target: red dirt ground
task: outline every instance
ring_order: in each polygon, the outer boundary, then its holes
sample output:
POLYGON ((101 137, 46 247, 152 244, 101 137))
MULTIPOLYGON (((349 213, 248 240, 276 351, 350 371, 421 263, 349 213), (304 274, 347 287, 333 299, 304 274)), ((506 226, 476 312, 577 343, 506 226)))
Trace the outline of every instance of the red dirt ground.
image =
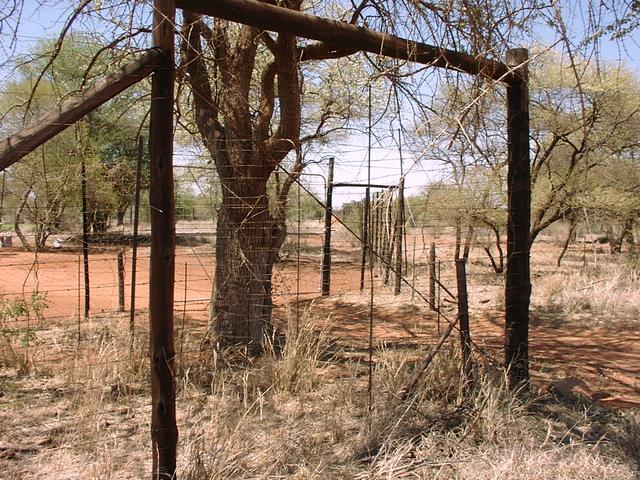
MULTIPOLYGON (((534 381, 541 386, 563 380, 583 385, 582 391, 602 403, 619 407, 640 407, 640 336, 634 328, 572 328, 533 326, 530 335, 530 348, 534 381)), ((303 257, 298 278, 296 258, 280 264, 275 274, 274 287, 276 304, 282 306, 297 300, 314 300, 318 310, 329 314, 329 332, 344 343, 362 344, 368 333, 369 293, 358 294, 359 274, 357 266, 345 258, 334 263, 332 271, 332 291, 342 293, 325 299, 319 297, 319 262, 314 258, 303 257)), ((82 283, 79 251, 57 251, 38 254, 37 263, 33 254, 14 249, 0 249, 0 292, 7 297, 28 296, 36 289, 47 294, 48 307, 45 313, 46 321, 63 324, 76 319, 82 307, 81 298, 78 288, 82 283)), ((374 336, 377 342, 406 342, 425 345, 432 343, 436 335, 436 315, 424 307, 411 304, 408 297, 402 297, 402 302, 377 287, 381 291, 374 296, 374 336)), ((214 265, 211 245, 192 248, 179 247, 176 260, 176 310, 182 313, 185 300, 188 320, 199 324, 206 322, 214 265)), ((96 314, 117 311, 118 300, 116 249, 111 249, 100 253, 92 253, 90 265, 91 285, 91 313, 96 314)), ((471 311, 471 327, 474 340, 499 360, 503 333, 501 311, 471 311)), ((148 301, 148 247, 139 250, 136 304, 139 309, 146 309, 148 301)), ((126 278, 130 277, 130 254, 128 250, 126 260, 126 278)), ((125 287, 126 308, 129 309, 129 283, 125 287)))

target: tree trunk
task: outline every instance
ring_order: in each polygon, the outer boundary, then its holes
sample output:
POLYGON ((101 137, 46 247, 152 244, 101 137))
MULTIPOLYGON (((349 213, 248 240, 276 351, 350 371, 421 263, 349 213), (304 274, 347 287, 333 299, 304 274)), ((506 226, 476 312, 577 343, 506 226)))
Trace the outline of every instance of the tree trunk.
POLYGON ((573 221, 575 222, 571 222, 568 234, 563 245, 561 252, 558 257, 556 264, 558 268, 561 266, 561 262, 569 246, 574 235, 575 230, 579 222, 573 221))
POLYGON ((242 188, 232 188, 235 192, 251 190, 256 193, 240 195, 228 192, 224 194, 217 220, 216 265, 211 318, 214 336, 219 348, 237 345, 246 346, 251 354, 259 354, 262 350, 262 339, 271 327, 272 295, 271 276, 275 261, 286 236, 286 231, 283 225, 279 225, 270 213, 266 187, 266 179, 254 179, 242 188))
POLYGON ((91 213, 91 229, 93 234, 105 234, 107 231, 109 223, 109 213, 101 209, 97 208, 91 213))
POLYGON ((20 225, 22 217, 22 213, 27 203, 33 187, 29 187, 25 192, 22 198, 21 202, 16 211, 14 218, 14 230, 16 234, 20 240, 25 250, 29 251, 33 250, 26 237, 22 231, 20 225))
POLYGON ((610 254, 618 254, 622 252, 622 245, 626 236, 631 232, 632 226, 632 220, 627 219, 620 228, 620 232, 616 235, 614 228, 610 226, 607 230, 607 235, 610 247, 610 254))
POLYGON ((497 264, 488 246, 484 246, 484 249, 488 256, 492 264, 495 274, 502 274, 504 271, 504 253, 502 247, 502 242, 499 228, 496 224, 488 223, 487 224, 491 229, 493 231, 495 240, 495 244, 498 256, 498 262, 497 264))
POLYGON ((454 259, 460 259, 461 250, 462 236, 461 229, 462 231, 461 221, 459 217, 455 217, 455 244, 454 259))
POLYGON ((118 226, 122 226, 124 225, 124 221, 127 209, 128 209, 128 205, 119 205, 116 211, 116 225, 118 226))

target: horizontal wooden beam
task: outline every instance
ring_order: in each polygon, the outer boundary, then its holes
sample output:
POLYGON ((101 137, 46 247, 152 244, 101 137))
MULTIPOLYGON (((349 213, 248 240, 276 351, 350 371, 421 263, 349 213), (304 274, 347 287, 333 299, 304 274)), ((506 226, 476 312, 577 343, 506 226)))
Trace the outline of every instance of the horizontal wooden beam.
POLYGON ((397 187, 397 185, 375 184, 349 183, 351 182, 341 182, 339 183, 332 183, 333 187, 352 187, 359 188, 357 187, 364 188, 380 188, 384 189, 395 188, 397 187))
POLYGON ((97 81, 94 85, 79 93, 70 97, 63 101, 53 109, 39 117, 16 133, 0 141, 0 171, 7 168, 93 110, 150 74, 160 62, 162 54, 156 50, 148 50, 133 61, 128 63, 115 72, 97 81))
POLYGON ((480 56, 478 57, 406 39, 357 26, 349 23, 330 20, 262 2, 257 0, 177 0, 176 5, 180 8, 203 14, 253 26, 265 30, 286 33, 327 43, 338 50, 353 51, 365 51, 370 53, 463 72, 509 83, 517 81, 517 76, 503 63, 480 56))

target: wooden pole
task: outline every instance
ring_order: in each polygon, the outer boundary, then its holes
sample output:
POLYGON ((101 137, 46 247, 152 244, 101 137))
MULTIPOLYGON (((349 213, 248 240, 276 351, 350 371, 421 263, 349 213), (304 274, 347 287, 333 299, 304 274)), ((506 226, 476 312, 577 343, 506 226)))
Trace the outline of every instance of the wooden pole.
POLYGON ((149 75, 157 65, 161 55, 159 51, 151 50, 146 52, 114 73, 105 77, 97 82, 91 87, 77 95, 73 95, 45 114, 39 117, 30 124, 0 142, 0 170, 4 170, 57 134, 110 99, 149 75))
POLYGON ((452 332, 457 323, 458 319, 449 322, 446 330, 442 334, 438 333, 439 337, 438 341, 436 344, 426 356, 416 367, 413 375, 407 384, 401 389, 396 397, 399 400, 400 404, 408 400, 413 394, 420 379, 425 372, 452 332))
POLYGON ((174 325, 175 220, 175 204, 173 188, 173 125, 175 5, 174 0, 154 0, 152 44, 163 53, 161 64, 153 73, 152 86, 149 141, 150 161, 150 192, 149 196, 151 228, 149 313, 150 319, 150 347, 152 407, 151 430, 154 480, 175 479, 178 431, 176 425, 174 364, 175 360, 174 325))
POLYGON ((396 295, 400 294, 402 281, 403 269, 403 256, 404 234, 404 210, 405 206, 404 201, 404 177, 400 181, 398 189, 396 227, 396 247, 395 270, 395 277, 394 294, 396 295))
POLYGON ((135 334, 136 290, 137 259, 138 241, 139 215, 140 205, 141 183, 142 164, 144 147, 144 141, 143 137, 138 137, 138 144, 135 191, 133 225, 132 240, 131 277, 130 310, 129 328, 130 340, 130 354, 133 350, 135 334))
POLYGON ((6 181, 6 171, 2 171, 2 182, 0 192, 0 234, 2 231, 3 222, 4 204, 5 187, 6 181))
POLYGON ((360 270, 360 291, 364 291, 365 277, 365 270, 369 244, 369 221, 370 199, 370 187, 366 187, 365 192, 365 198, 363 204, 363 213, 361 237, 362 239, 361 261, 360 270))
POLYGON ((362 51, 410 61, 436 67, 451 69, 496 80, 510 81, 513 76, 506 65, 501 62, 408 40, 386 33, 374 31, 345 22, 333 21, 255 0, 177 0, 176 4, 179 8, 232 21, 251 25, 259 29, 280 32, 324 42, 337 54, 344 54, 362 51))
POLYGON ((188 262, 185 261, 184 266, 184 280, 183 307, 181 323, 180 336, 179 359, 181 367, 184 367, 184 363, 183 351, 185 331, 186 315, 187 306, 188 288, 188 262))
POLYGON ((455 263, 456 269, 457 291, 458 317, 460 333, 461 346, 463 366, 463 371, 467 380, 471 378, 472 363, 471 362, 471 341, 469 321, 468 299, 466 271, 466 259, 456 259, 455 263))
POLYGON ((431 310, 436 310, 436 247, 433 241, 430 246, 429 265, 429 301, 431 310))
POLYGON ((82 256, 78 255, 77 262, 77 347, 79 348, 81 340, 81 329, 82 307, 82 292, 81 294, 82 262, 81 257, 82 256))
POLYGON ((437 262, 437 277, 438 275, 437 282, 437 301, 436 305, 437 315, 437 331, 439 336, 441 330, 442 308, 442 300, 441 285, 442 285, 440 281, 441 277, 441 262, 439 259, 437 262))
POLYGON ((385 223, 386 233, 386 238, 387 242, 385 246, 384 265, 384 285, 388 285, 389 281, 395 241, 395 231, 392 225, 392 207, 393 203, 392 192, 390 192, 388 201, 386 207, 386 219, 385 223))
POLYGON ((379 210, 379 192, 375 192, 373 195, 372 212, 372 244, 373 242, 372 251, 372 260, 375 264, 378 258, 379 246, 378 239, 379 241, 379 210))
POLYGON ((383 220, 384 208, 384 192, 379 192, 378 199, 377 219, 378 227, 378 262, 381 269, 383 267, 384 249, 384 224, 383 220))
POLYGON ((117 263, 118 285, 119 311, 124 313, 125 309, 125 273, 124 250, 120 248, 117 253, 117 263))
POLYGON ((82 199, 81 203, 82 207, 82 247, 84 271, 84 319, 86 320, 90 314, 90 284, 89 261, 89 217, 87 197, 87 186, 86 171, 84 155, 81 154, 81 193, 82 199))
POLYGON ((507 63, 516 69, 520 80, 507 86, 507 123, 508 157, 507 190, 508 200, 507 255, 505 296, 505 365, 508 369, 508 380, 511 388, 517 388, 523 385, 527 386, 529 381, 528 358, 528 335, 530 291, 530 229, 531 195, 529 139, 529 104, 527 67, 528 51, 522 48, 507 51, 507 63))
POLYGON ((334 158, 330 156, 329 161, 327 177, 326 192, 325 215, 324 220, 324 238, 322 262, 321 266, 322 278, 321 292, 322 296, 328 296, 330 293, 331 256, 331 225, 333 212, 332 207, 333 182, 334 166, 334 158))
POLYGON ((362 229, 362 250, 361 267, 360 292, 364 290, 365 267, 368 253, 370 256, 370 202, 371 180, 371 161, 372 139, 372 87, 370 82, 368 88, 368 138, 367 161, 367 186, 365 190, 365 194, 362 229))
POLYGON ((413 241, 412 264, 412 297, 411 295, 412 302, 414 301, 416 288, 416 243, 415 232, 412 237, 413 241))

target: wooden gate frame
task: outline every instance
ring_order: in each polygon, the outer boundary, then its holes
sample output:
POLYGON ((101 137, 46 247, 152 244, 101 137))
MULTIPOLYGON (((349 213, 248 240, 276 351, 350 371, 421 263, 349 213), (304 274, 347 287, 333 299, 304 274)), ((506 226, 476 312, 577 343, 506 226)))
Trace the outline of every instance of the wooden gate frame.
POLYGON ((150 356, 151 360, 153 479, 175 478, 178 434, 175 415, 174 337, 173 308, 175 259, 175 210, 172 167, 175 52, 174 44, 176 7, 262 29, 317 40, 330 46, 335 53, 349 54, 361 51, 481 76, 506 84, 508 164, 507 184, 508 208, 506 283, 505 290, 505 362, 511 387, 528 384, 528 338, 530 287, 530 221, 531 195, 529 133, 528 50, 522 48, 508 50, 505 63, 416 42, 342 22, 338 22, 253 0, 153 0, 153 48, 119 70, 78 95, 72 97, 28 126, 0 142, 0 171, 5 169, 66 128, 127 88, 153 73, 149 140, 150 164, 151 243, 150 264, 150 356))

